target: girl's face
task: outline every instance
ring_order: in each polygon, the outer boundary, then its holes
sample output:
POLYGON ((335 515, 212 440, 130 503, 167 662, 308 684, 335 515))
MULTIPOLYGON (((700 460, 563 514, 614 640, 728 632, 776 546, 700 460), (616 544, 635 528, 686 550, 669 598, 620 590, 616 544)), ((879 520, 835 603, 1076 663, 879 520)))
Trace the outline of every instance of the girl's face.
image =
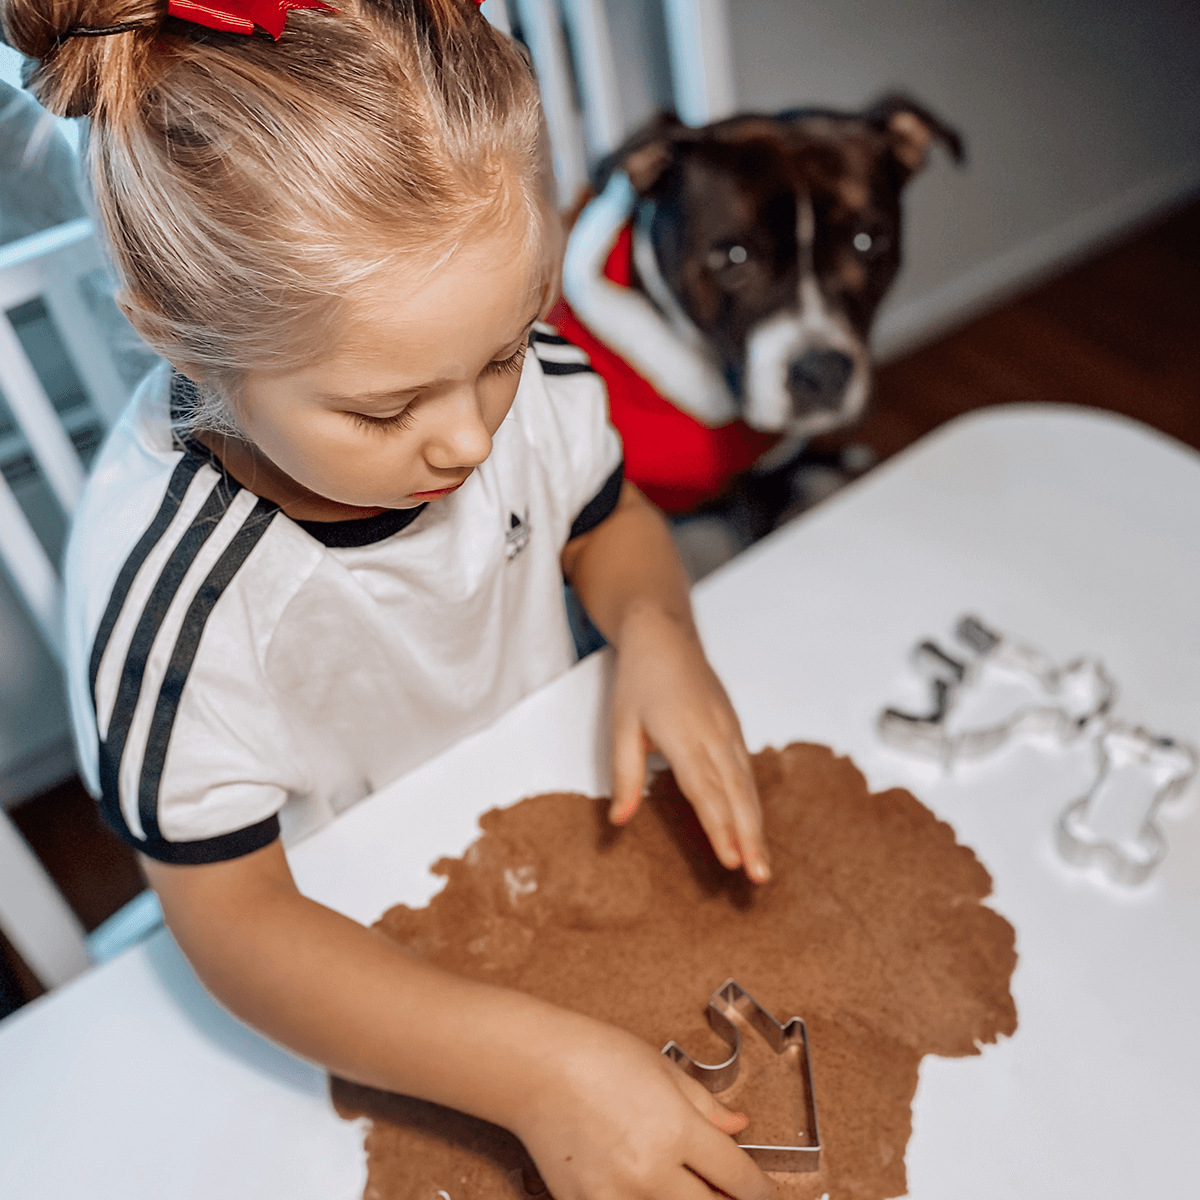
POLYGON ((344 506, 375 510, 413 507, 453 492, 488 457, 494 435, 515 399, 530 327, 542 304, 542 275, 519 221, 462 244, 447 261, 415 287, 404 269, 384 270, 366 295, 349 305, 342 338, 332 355, 296 372, 251 372, 246 378, 237 417, 259 451, 304 491, 344 506))

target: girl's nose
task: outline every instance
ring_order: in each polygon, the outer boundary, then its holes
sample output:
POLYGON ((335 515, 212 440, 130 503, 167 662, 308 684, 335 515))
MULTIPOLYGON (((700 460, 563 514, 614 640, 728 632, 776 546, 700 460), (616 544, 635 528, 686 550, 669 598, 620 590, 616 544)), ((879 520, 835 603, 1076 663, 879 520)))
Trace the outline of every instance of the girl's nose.
POLYGON ((454 469, 477 466, 487 458, 492 448, 492 437, 483 419, 479 398, 472 387, 464 387, 442 397, 433 405, 435 411, 427 413, 431 420, 428 426, 425 447, 425 457, 430 466, 440 469, 454 469))

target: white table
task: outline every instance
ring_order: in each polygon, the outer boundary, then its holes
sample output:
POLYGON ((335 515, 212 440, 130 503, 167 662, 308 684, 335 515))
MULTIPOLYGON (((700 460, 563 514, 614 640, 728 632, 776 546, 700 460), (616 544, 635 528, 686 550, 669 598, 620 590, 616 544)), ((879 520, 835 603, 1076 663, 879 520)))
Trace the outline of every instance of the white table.
MULTIPOLYGON (((967 1060, 924 1059, 907 1157, 911 1194, 925 1200, 1195 1195, 1194 1139, 1200 1100, 1200 818, 1195 800, 1166 822, 1171 853, 1151 883, 1126 894, 1061 866, 1052 852, 1052 821, 1088 775, 1081 756, 1021 745, 947 778, 880 745, 873 726, 879 706, 900 696, 913 639, 946 632, 965 610, 1038 644, 1059 660, 1080 652, 1100 654, 1124 687, 1119 712, 1163 732, 1200 741, 1200 456, 1126 421, 1081 411, 1014 408, 972 415, 945 428, 742 557, 697 588, 696 604, 707 647, 740 712, 751 747, 812 739, 851 754, 873 786, 906 785, 952 824, 995 876, 994 905, 1017 927, 1020 962, 1013 983, 1020 1023, 1016 1037, 967 1060)), ((164 934, 0 1024, 0 1192, 25 1199, 352 1198, 365 1177, 358 1130, 333 1116, 321 1073, 266 1044, 221 1012, 205 995, 164 934)), ((439 885, 425 870, 436 857, 465 849, 481 810, 551 788, 603 792, 605 656, 595 656, 483 732, 364 802, 291 853, 302 889, 364 922, 398 901, 421 905, 439 885)))

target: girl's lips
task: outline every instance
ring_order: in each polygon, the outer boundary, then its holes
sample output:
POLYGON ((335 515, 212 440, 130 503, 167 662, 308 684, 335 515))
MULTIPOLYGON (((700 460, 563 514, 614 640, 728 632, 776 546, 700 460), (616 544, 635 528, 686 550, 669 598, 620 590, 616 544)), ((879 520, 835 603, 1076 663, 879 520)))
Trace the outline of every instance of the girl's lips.
POLYGON ((447 488, 430 491, 420 492, 410 494, 410 498, 425 500, 430 500, 442 497, 451 493, 461 487, 464 480, 457 484, 447 488))

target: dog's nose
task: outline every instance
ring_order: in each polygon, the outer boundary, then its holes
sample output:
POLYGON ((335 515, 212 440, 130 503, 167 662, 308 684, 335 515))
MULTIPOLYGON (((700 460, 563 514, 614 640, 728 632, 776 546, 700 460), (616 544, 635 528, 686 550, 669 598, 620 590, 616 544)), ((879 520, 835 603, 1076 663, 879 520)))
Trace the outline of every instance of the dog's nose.
POLYGON ((820 411, 834 411, 839 408, 854 367, 852 359, 837 350, 827 349, 809 349, 800 357, 790 361, 788 367, 788 388, 792 398, 794 415, 800 416, 820 411))

